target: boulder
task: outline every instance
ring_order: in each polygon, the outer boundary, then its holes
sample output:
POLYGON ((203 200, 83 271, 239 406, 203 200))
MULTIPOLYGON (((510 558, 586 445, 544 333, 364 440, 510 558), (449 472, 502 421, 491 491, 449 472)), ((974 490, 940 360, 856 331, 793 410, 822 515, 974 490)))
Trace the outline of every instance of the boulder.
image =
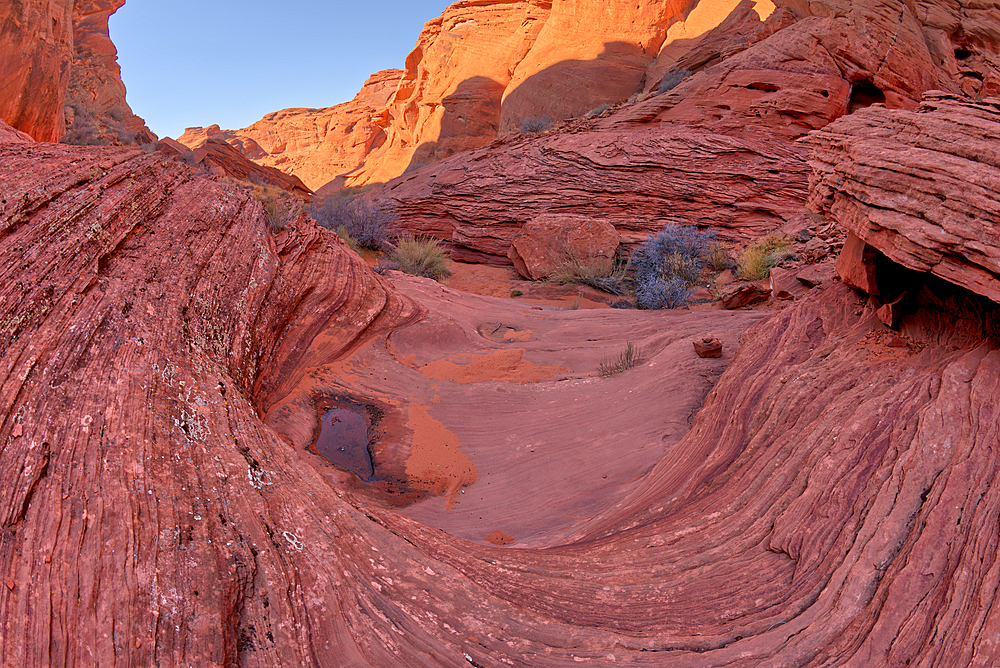
POLYGON ((837 273, 845 283, 870 295, 878 295, 879 291, 876 279, 876 251, 852 232, 848 236, 841 253, 838 257, 836 268, 837 273))
POLYGON ((766 301, 771 295, 771 289, 758 282, 739 281, 720 287, 720 298, 725 309, 735 309, 766 301))
POLYGON ((508 253, 508 257, 522 276, 531 280, 539 280, 576 267, 598 276, 606 276, 611 273, 614 263, 615 254, 620 242, 620 237, 614 226, 606 221, 564 214, 544 214, 525 224, 512 240, 508 253))
POLYGON ((796 279, 808 287, 811 288, 826 284, 833 280, 836 273, 834 266, 827 262, 823 262, 806 266, 798 271, 795 275, 796 279))
POLYGON ((702 337, 704 338, 694 340, 693 344, 696 354, 702 358, 718 358, 722 357, 723 351, 723 345, 720 340, 714 337, 702 337))

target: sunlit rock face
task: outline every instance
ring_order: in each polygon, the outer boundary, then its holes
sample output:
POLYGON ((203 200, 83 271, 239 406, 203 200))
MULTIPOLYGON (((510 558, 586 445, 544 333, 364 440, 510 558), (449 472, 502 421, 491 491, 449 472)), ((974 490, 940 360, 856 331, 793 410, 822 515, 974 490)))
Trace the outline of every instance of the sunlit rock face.
POLYGON ((40 141, 58 141, 64 138, 75 143, 148 143, 156 138, 128 106, 117 60, 117 52, 108 35, 108 17, 124 5, 124 0, 10 0, 0 8, 0 119, 40 141))
POLYGON ((178 140, 192 149, 209 136, 217 136, 229 143, 248 158, 264 166, 272 167, 299 178, 311 189, 317 189, 359 165, 368 154, 380 148, 386 140, 383 124, 386 105, 394 93, 403 75, 403 70, 384 70, 371 76, 353 100, 330 108, 318 109, 291 108, 271 113, 252 125, 240 130, 223 130, 216 126, 188 128, 178 140))
POLYGON ((144 121, 133 114, 126 100, 126 90, 117 60, 117 51, 109 36, 108 20, 110 16, 125 4, 125 0, 76 0, 73 11, 74 27, 74 56, 66 102, 67 139, 89 140, 88 133, 93 133, 93 140, 116 144, 147 144, 155 141, 156 137, 145 125, 144 121))
POLYGON ((0 119, 40 141, 57 141, 63 134, 63 108, 73 54, 73 0, 9 0, 0 5, 0 119))

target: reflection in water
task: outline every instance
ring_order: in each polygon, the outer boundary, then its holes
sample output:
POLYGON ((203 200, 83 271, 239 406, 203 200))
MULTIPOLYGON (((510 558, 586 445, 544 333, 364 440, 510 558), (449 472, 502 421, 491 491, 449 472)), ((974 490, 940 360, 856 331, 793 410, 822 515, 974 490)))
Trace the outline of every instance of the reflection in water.
POLYGON ((360 406, 355 406, 347 402, 339 402, 330 407, 322 416, 319 436, 314 445, 315 451, 336 465, 354 473, 367 482, 372 478, 373 469, 368 446, 368 426, 360 406))

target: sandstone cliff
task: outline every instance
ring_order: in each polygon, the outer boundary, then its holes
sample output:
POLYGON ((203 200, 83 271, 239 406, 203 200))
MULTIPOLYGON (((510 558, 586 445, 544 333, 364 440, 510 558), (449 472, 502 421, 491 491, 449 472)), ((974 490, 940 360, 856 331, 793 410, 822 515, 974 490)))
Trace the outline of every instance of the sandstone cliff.
POLYGON ((70 67, 73 56, 73 0, 11 0, 0 5, 0 118, 15 128, 28 133, 39 141, 58 141, 64 131, 63 108, 70 77, 70 67))
MULTIPOLYGON (((530 219, 553 211, 605 218, 634 240, 671 222, 681 221, 718 230, 725 240, 758 235, 790 223, 804 213, 809 168, 795 140, 849 113, 879 103, 892 108, 914 108, 924 91, 940 87, 955 93, 987 94, 1000 83, 1000 69, 990 47, 978 45, 972 34, 990 35, 996 23, 980 10, 918 9, 898 0, 886 0, 874 7, 784 3, 764 21, 748 1, 735 6, 726 19, 697 38, 679 38, 675 30, 651 67, 696 69, 669 91, 615 107, 595 118, 572 121, 555 132, 499 139, 486 148, 438 162, 395 179, 372 196, 393 200, 403 216, 404 227, 453 243, 456 257, 504 263, 511 238, 530 219)), ((687 15, 693 26, 701 4, 687 15)))
POLYGON ((121 80, 116 50, 108 34, 108 17, 124 5, 124 0, 11 0, 0 7, 0 119, 40 141, 58 141, 63 138, 76 143, 149 143, 157 139, 132 112, 125 99, 125 87, 121 80))
POLYGON ((109 36, 108 18, 125 4, 125 0, 76 0, 73 12, 74 36, 74 54, 66 100, 65 118, 67 131, 65 140, 75 143, 149 144, 156 141, 156 137, 146 126, 143 120, 133 114, 126 100, 126 90, 117 60, 117 51, 109 36))
POLYGON ((403 74, 402 70, 385 70, 372 75, 352 101, 324 109, 287 109, 272 113, 247 128, 233 131, 223 130, 216 125, 205 128, 188 128, 178 141, 193 149, 207 137, 218 137, 229 143, 250 159, 263 166, 272 167, 299 178, 310 188, 317 189, 360 164, 366 155, 380 147, 385 140, 385 133, 380 123, 387 102, 394 93, 403 74))

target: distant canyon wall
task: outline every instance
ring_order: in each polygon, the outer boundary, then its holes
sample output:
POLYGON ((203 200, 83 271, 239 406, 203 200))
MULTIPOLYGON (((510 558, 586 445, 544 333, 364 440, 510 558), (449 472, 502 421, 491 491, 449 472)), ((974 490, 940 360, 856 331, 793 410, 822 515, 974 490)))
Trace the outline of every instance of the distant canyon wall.
POLYGON ((528 119, 538 125, 554 124, 655 92, 666 72, 695 72, 674 92, 657 97, 661 107, 642 106, 640 121, 672 121, 736 135, 760 125, 791 140, 871 102, 884 102, 891 107, 913 107, 924 92, 935 88, 979 97, 1000 90, 998 59, 992 46, 1000 42, 988 10, 970 2, 954 6, 931 0, 912 5, 892 0, 861 4, 838 0, 805 3, 799 0, 659 0, 655 1, 527 0, 515 2, 461 0, 426 24, 403 69, 375 74, 353 101, 327 109, 289 109, 277 112, 242 130, 192 128, 191 138, 218 133, 249 158, 296 175, 323 195, 339 189, 387 182, 407 172, 516 133, 528 119))
POLYGON ((125 0, 6 0, 0 7, 0 119, 40 141, 58 141, 63 138, 91 143, 143 143, 155 141, 155 137, 129 107, 117 60, 117 52, 109 36, 108 18, 125 4, 125 0))

